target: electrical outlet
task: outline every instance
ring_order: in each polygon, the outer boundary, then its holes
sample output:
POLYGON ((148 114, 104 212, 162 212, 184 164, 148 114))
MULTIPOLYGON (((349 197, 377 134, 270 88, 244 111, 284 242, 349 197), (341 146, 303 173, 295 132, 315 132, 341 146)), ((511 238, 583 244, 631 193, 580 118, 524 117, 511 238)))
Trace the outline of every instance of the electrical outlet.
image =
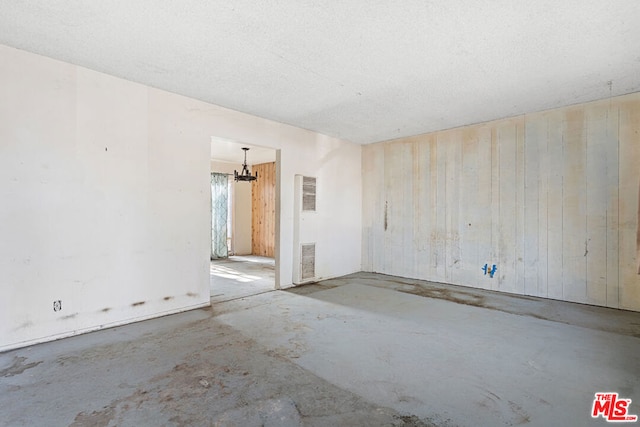
POLYGON ((54 312, 57 312, 62 310, 62 301, 60 300, 57 300, 53 301, 53 308, 54 312))

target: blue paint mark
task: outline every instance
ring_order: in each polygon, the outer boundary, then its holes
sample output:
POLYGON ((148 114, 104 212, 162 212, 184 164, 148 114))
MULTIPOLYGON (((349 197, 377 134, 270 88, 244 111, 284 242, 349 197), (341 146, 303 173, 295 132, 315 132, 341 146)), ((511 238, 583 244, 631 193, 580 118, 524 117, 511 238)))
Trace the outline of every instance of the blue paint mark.
POLYGON ((487 273, 489 274, 492 279, 497 269, 496 265, 494 263, 490 269, 487 263, 482 267, 482 271, 483 269, 485 276, 487 273))

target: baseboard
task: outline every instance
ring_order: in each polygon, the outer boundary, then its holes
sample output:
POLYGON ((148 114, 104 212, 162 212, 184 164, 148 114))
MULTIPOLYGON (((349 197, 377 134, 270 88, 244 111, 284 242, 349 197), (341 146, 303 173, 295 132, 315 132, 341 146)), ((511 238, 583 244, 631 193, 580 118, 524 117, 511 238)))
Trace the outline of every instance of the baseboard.
POLYGON ((211 306, 211 301, 194 305, 138 317, 131 318, 109 323, 89 327, 67 332, 14 343, 3 346, 0 346, 0 353, 34 345, 66 338, 83 334, 125 325, 184 312, 197 309, 211 306))

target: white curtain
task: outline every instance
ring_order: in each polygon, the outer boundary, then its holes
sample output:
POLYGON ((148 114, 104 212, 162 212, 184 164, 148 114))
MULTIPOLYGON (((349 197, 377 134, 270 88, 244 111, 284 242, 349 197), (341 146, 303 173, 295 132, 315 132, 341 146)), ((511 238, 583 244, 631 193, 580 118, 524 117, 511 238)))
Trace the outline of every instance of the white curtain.
POLYGON ((211 173, 212 215, 212 234, 211 259, 228 258, 227 235, 228 199, 228 175, 217 173, 211 173))

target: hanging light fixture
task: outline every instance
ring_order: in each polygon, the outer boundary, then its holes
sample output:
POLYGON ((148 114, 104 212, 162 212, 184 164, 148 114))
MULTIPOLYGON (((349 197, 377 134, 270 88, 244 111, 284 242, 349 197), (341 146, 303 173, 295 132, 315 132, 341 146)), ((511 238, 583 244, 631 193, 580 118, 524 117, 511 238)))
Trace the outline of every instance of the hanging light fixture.
POLYGON ((257 179, 258 175, 257 171, 254 176, 252 176, 248 168, 246 159, 246 155, 249 148, 243 147, 242 150, 244 150, 244 162, 242 171, 239 174, 235 169, 234 171, 234 175, 235 181, 253 181, 257 179))

